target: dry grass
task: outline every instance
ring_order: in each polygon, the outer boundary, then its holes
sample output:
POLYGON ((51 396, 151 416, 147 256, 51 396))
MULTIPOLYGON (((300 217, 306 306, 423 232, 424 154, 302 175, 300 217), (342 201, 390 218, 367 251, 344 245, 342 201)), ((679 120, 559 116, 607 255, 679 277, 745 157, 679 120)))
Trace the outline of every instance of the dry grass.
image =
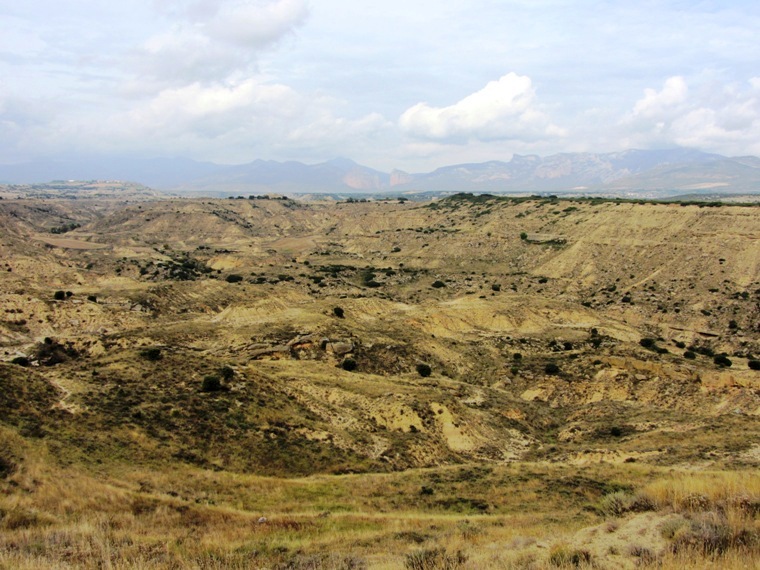
POLYGON ((732 472, 711 472, 677 473, 646 485, 641 492, 660 509, 671 509, 675 511, 702 511, 718 508, 727 509, 752 510, 756 515, 760 508, 760 473, 748 471, 736 471, 732 472))

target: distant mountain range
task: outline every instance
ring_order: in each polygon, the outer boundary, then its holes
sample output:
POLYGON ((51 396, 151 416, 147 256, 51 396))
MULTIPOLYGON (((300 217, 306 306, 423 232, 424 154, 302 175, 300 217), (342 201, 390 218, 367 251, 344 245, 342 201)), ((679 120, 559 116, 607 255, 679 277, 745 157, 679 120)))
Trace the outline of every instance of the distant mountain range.
POLYGON ((514 155, 511 160, 446 166, 428 173, 381 172, 342 158, 310 165, 295 161, 283 162, 257 160, 251 163, 231 166, 181 159, 122 160, 114 159, 61 160, 12 165, 0 165, 0 182, 20 184, 61 180, 128 180, 166 191, 218 195, 262 193, 323 193, 344 194, 392 192, 483 192, 500 193, 567 192, 630 194, 652 197, 661 197, 685 194, 737 194, 760 193, 760 157, 729 157, 685 149, 666 150, 630 150, 612 153, 565 153, 542 157, 535 155, 514 155))

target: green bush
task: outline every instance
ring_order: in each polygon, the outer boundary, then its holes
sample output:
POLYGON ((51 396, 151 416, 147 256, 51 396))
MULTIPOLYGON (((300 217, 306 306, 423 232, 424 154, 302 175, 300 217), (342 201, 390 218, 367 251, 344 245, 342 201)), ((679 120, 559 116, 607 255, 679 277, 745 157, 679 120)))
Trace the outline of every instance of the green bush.
POLYGON ((214 375, 208 375, 203 378, 201 389, 204 392, 216 392, 221 390, 222 386, 221 381, 219 377, 214 375))
POLYGON ((555 375, 559 374, 560 370, 559 366, 555 363, 549 363, 545 366, 544 370, 546 374, 555 375))
POLYGON ((713 360, 715 364, 721 367, 732 367, 732 362, 725 354, 721 354, 715 356, 713 360))
POLYGON ((333 310, 333 314, 338 318, 344 318, 345 313, 343 308, 339 307, 335 307, 333 310))
POLYGON ((235 274, 231 274, 226 277, 226 281, 229 283, 236 283, 240 282, 244 279, 241 275, 235 274))
POLYGON ((443 281, 437 280, 432 283, 431 287, 436 288, 441 288, 446 287, 445 283, 443 281))
POLYGON ((341 364, 341 368, 344 370, 349 371, 354 371, 357 367, 357 362, 355 359, 351 358, 345 358, 341 364))
POLYGON ((749 360, 748 365, 750 369, 755 370, 760 370, 760 360, 749 360))
POLYGON ((63 290, 59 290, 54 293, 54 299, 57 300, 61 301, 66 299, 66 294, 63 290))
POLYGON ((153 347, 151 348, 145 349, 140 353, 143 358, 149 361, 157 361, 163 358, 161 349, 157 347, 153 347))
POLYGON ((428 377, 432 374, 432 370, 431 368, 428 364, 424 363, 420 363, 416 365, 416 370, 421 377, 428 377))

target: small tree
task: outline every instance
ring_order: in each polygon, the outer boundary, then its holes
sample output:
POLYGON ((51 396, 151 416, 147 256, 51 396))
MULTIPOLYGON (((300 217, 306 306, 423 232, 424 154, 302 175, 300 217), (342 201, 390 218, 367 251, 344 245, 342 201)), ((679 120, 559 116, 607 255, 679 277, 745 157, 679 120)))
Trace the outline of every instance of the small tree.
POLYGON ((220 378, 215 375, 208 375, 203 378, 201 389, 204 392, 215 392, 220 391, 222 387, 220 378))
POLYGON ((418 363, 416 366, 416 370, 421 377, 427 377, 431 376, 432 372, 431 366, 425 363, 418 363))
POLYGON ((732 362, 725 354, 721 354, 716 356, 713 358, 715 364, 721 367, 732 367, 732 362))

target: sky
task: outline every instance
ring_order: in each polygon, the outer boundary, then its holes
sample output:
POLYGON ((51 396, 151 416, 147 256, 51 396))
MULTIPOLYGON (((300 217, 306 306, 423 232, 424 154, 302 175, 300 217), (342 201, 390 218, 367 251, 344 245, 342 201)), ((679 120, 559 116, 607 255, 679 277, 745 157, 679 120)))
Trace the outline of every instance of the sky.
POLYGON ((733 156, 760 154, 760 2, 749 1, 435 0, 129 0, 0 0, 0 164, 10 164, 46 158, 89 156, 144 158, 181 157, 234 165, 260 159, 318 162, 342 156, 381 170, 428 171, 447 164, 508 160, 514 155, 686 147, 733 156))

